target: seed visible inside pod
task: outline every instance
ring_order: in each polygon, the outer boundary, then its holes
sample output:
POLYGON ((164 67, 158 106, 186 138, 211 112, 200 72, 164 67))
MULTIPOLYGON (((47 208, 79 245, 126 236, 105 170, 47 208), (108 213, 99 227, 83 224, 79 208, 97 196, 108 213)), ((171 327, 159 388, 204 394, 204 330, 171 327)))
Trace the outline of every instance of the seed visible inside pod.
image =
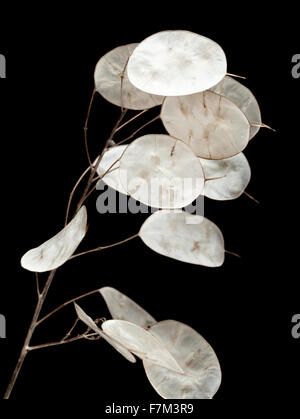
POLYGON ((153 94, 167 96, 177 96, 186 95, 206 90, 215 85, 225 76, 227 67, 226 58, 222 48, 215 42, 203 36, 192 32, 181 30, 171 30, 157 33, 147 38, 140 43, 133 52, 128 62, 128 77, 132 84, 141 90, 153 94))
POLYGON ((138 44, 135 43, 118 47, 110 51, 99 60, 96 66, 94 76, 96 90, 108 101, 118 106, 122 106, 127 109, 140 110, 148 109, 161 104, 163 100, 163 97, 149 94, 138 89, 129 81, 126 67, 130 56, 138 44))
POLYGON ((109 287, 102 287, 99 291, 103 297, 113 318, 115 319, 128 321, 142 327, 146 329, 156 323, 156 320, 142 308, 132 300, 128 297, 117 290, 113 288, 109 287))
MULTIPOLYGON (((216 93, 226 97, 238 106, 239 108, 245 115, 251 124, 255 124, 258 125, 262 124, 261 115, 260 109, 257 101, 253 94, 249 89, 239 82, 229 76, 225 76, 218 84, 210 89, 211 90, 216 93)), ((258 132, 260 128, 259 126, 251 126, 250 133, 250 139, 252 139, 258 132)))
POLYGON ((162 255, 184 262, 211 267, 221 266, 224 261, 224 241, 222 233, 217 226, 206 218, 198 215, 192 215, 184 211, 157 211, 146 219, 140 230, 139 235, 143 242, 154 251, 162 255))
POLYGON ((250 180, 251 172, 249 164, 244 154, 240 153, 235 156, 221 160, 214 160, 200 159, 206 179, 204 191, 204 195, 209 198, 217 200, 229 200, 237 198, 244 192, 250 180))
POLYGON ((164 346, 173 356, 183 370, 183 374, 177 373, 168 369, 152 363, 148 360, 143 361, 147 377, 154 388, 163 398, 170 399, 211 399, 217 391, 221 382, 221 371, 218 359, 211 346, 205 341, 201 335, 190 327, 177 321, 171 320, 166 320, 155 324, 149 329, 150 333, 157 337, 164 346))
POLYGON ((122 185, 133 198, 149 206, 159 208, 179 208, 187 206, 202 193, 204 185, 204 175, 200 161, 189 147, 184 142, 166 135, 160 135, 150 134, 139 138, 129 145, 125 151, 120 161, 120 169, 119 173, 122 185))
POLYGON ((87 214, 85 205, 83 206, 65 228, 62 229, 59 233, 36 248, 30 250, 22 257, 21 262, 22 267, 30 271, 37 272, 43 272, 55 269, 64 264, 72 255, 86 234, 87 214))
POLYGON ((230 157, 239 153, 247 146, 249 140, 250 130, 250 124, 243 112, 232 102, 226 98, 208 90, 207 92, 199 93, 193 95, 178 97, 167 97, 162 105, 161 118, 164 125, 169 134, 186 142, 192 149, 198 157, 209 159, 222 159, 230 157))

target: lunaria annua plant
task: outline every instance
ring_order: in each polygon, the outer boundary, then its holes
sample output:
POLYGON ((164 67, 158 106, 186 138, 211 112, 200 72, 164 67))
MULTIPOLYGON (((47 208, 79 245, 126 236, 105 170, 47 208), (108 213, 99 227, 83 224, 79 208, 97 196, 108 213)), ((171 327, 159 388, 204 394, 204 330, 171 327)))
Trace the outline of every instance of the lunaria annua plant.
POLYGON ((21 260, 22 268, 35 272, 38 301, 22 350, 4 397, 9 398, 23 363, 29 351, 84 339, 95 340, 101 338, 109 343, 129 361, 136 362, 136 356, 142 360, 146 375, 154 389, 164 398, 210 399, 217 392, 221 381, 221 370, 216 354, 200 334, 187 325, 174 320, 157 321, 129 298, 112 288, 107 287, 91 291, 65 302, 42 317, 41 311, 57 268, 73 258, 113 247, 139 237, 145 245, 160 254, 183 262, 210 267, 217 267, 223 265, 225 252, 223 235, 217 226, 208 219, 183 210, 200 195, 217 200, 230 200, 239 197, 245 190, 250 180, 250 168, 246 158, 242 152, 261 127, 268 127, 262 123, 259 107, 252 93, 228 74, 226 58, 222 48, 212 40, 191 32, 178 30, 160 32, 149 37, 140 43, 121 46, 105 54, 95 66, 95 84, 84 127, 85 147, 89 165, 77 181, 69 197, 64 226, 55 236, 26 253, 21 260), (84 203, 97 185, 97 180, 102 180, 111 188, 155 209, 136 234, 115 243, 73 254, 87 232, 87 211, 84 203), (90 112, 96 92, 113 104, 121 107, 121 113, 99 156, 92 159, 88 150, 87 133, 90 112), (54 314, 74 302, 77 316, 74 324, 60 341, 31 345, 31 338, 36 328, 54 314), (77 303, 80 299, 99 292, 106 302, 112 318, 101 325, 86 314, 77 303), (116 140, 116 134, 150 109, 161 105, 160 113, 124 139, 116 140), (160 118, 167 133, 154 132, 137 138, 138 133, 160 118), (75 191, 86 178, 86 183, 71 221, 69 216, 75 191), (79 319, 88 327, 84 334, 73 334, 79 319), (38 275, 41 271, 50 273, 41 290, 38 275), (128 110, 139 111, 125 121, 128 110))

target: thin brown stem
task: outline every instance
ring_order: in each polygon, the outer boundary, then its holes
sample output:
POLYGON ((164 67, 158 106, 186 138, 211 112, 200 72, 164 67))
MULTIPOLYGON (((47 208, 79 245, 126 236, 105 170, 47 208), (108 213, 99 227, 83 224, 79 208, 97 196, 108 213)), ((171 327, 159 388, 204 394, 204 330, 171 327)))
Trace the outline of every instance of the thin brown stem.
POLYGON ((142 115, 149 110, 147 109, 145 110, 144 110, 140 112, 133 117, 128 120, 117 128, 116 131, 117 132, 130 123, 142 115))
POLYGON ((127 109, 126 109, 122 111, 122 112, 109 136, 101 153, 98 157, 95 163, 91 168, 91 172, 88 181, 84 190, 82 198, 77 205, 76 214, 80 208, 82 204, 85 200, 89 190, 89 188, 93 180, 95 173, 96 173, 101 161, 105 151, 106 151, 108 143, 112 140, 115 134, 116 130, 120 124, 127 112, 127 109))
POLYGON ((111 147, 114 147, 120 145, 134 137, 137 133, 147 126, 160 118, 160 115, 159 115, 154 118, 146 123, 129 136, 126 138, 118 142, 114 145, 111 147))
POLYGON ((260 204, 260 202, 247 192, 246 191, 242 192, 249 198, 255 202, 255 203, 260 204))
POLYGON ((246 77, 230 73, 226 73, 227 76, 229 76, 237 78, 246 79, 246 77))
POLYGON ((249 124, 253 127, 265 128, 270 130, 274 132, 276 132, 276 130, 269 126, 263 123, 259 124, 253 123, 251 124, 249 124))
POLYGON ((104 250, 109 248, 117 246, 129 241, 139 236, 139 234, 134 234, 136 235, 130 236, 130 237, 118 242, 108 245, 99 247, 82 252, 74 255, 69 258, 72 259, 81 256, 91 253, 104 250))
POLYGON ((237 253, 226 250, 225 249, 225 253, 229 254, 238 258, 240 258, 242 257, 238 254, 237 253))
POLYGON ((94 99, 96 91, 96 89, 94 88, 90 101, 89 105, 85 122, 84 127, 84 140, 86 153, 89 164, 91 167, 92 163, 88 147, 87 133, 88 129, 88 124, 92 106, 94 99))
POLYGON ((36 288, 38 298, 40 298, 40 294, 42 293, 40 293, 39 278, 37 271, 35 274, 36 288))
POLYGON ((65 302, 53 310, 42 318, 37 322, 37 325, 39 325, 51 316, 62 309, 63 308, 76 301, 91 295, 97 293, 95 292, 99 292, 99 288, 98 288, 94 290, 83 294, 65 302))
POLYGON ((68 339, 72 333, 76 326, 79 320, 77 317, 74 323, 70 329, 66 334, 61 340, 62 341, 64 341, 68 339))
MULTIPOLYGON (((41 293, 38 288, 38 301, 33 316, 32 320, 28 329, 27 334, 16 365, 9 382, 3 398, 5 399, 9 399, 25 359, 29 350, 40 347, 52 346, 57 343, 38 345, 40 346, 30 347, 31 338, 36 328, 42 321, 38 320, 45 300, 56 271, 56 269, 50 272, 46 282, 41 293)), ((81 202, 84 201, 89 189, 91 183, 108 144, 113 138, 116 131, 127 111, 126 108, 121 114, 110 135, 101 153, 98 158, 95 166, 92 166, 87 147, 87 138, 85 134, 85 143, 90 166, 84 173, 77 182, 70 195, 66 219, 67 221, 71 201, 75 190, 81 180, 87 172, 91 169, 90 176, 82 196, 77 207, 77 211, 81 206, 81 202)), ((87 128, 91 108, 95 93, 94 89, 90 103, 84 127, 87 128)), ((65 340, 56 344, 60 344, 67 343, 76 339, 72 337, 72 340, 65 340)), ((86 128, 85 130, 84 129, 86 135, 86 128)))
POLYGON ((37 305, 35 309, 33 317, 26 336, 21 352, 14 371, 10 380, 7 388, 3 398, 5 399, 9 399, 20 371, 29 349, 29 345, 33 334, 37 325, 37 321, 41 311, 42 307, 55 274, 56 270, 50 271, 50 273, 42 291, 39 297, 37 305))
POLYGON ((68 220, 70 209, 71 203, 75 192, 80 183, 87 173, 91 170, 91 166, 89 166, 82 174, 77 181, 72 190, 69 196, 68 202, 65 219, 65 223, 64 225, 66 226, 68 222, 68 220))
POLYGON ((91 334, 87 334, 89 335, 84 334, 65 340, 54 342, 47 343, 33 346, 28 347, 28 351, 32 351, 35 350, 49 347, 56 346, 73 342, 89 337, 98 335, 97 333, 93 333, 91 334))

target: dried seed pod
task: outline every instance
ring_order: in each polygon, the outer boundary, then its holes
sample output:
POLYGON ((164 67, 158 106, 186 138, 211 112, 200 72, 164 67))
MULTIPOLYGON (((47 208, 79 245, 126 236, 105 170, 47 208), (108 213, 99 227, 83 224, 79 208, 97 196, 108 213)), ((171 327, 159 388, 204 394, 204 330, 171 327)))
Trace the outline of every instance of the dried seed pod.
POLYGON ((230 157, 239 153, 247 146, 250 134, 250 123, 242 111, 232 102, 223 96, 210 91, 192 95, 179 97, 167 97, 162 105, 161 118, 164 125, 169 134, 186 142, 192 149, 198 157, 209 159, 222 159, 230 157))
POLYGON ((102 287, 99 291, 103 297, 107 305, 113 319, 121 320, 125 320, 135 324, 146 329, 156 323, 156 320, 142 308, 132 300, 128 297, 117 290, 113 288, 109 287, 102 287))
POLYGON ((72 255, 86 234, 87 214, 85 206, 83 206, 77 213, 67 226, 62 229, 59 233, 36 248, 30 250, 21 258, 21 264, 24 269, 35 272, 43 272, 55 269, 64 264, 72 255))
POLYGON ((133 198, 149 206, 159 208, 179 208, 187 206, 202 193, 204 186, 204 175, 200 161, 189 147, 184 142, 166 135, 160 135, 150 134, 137 139, 127 147, 120 161, 120 177, 122 185, 133 198))
POLYGON ((204 195, 209 198, 217 200, 229 200, 237 198, 244 192, 251 178, 251 170, 248 161, 243 153, 238 154, 229 158, 221 160, 214 160, 200 159, 204 172, 206 180, 204 191, 204 195))
POLYGON ((137 89, 128 79, 126 67, 130 56, 138 44, 135 43, 118 47, 105 54, 98 62, 95 69, 94 77, 96 90, 108 101, 118 106, 122 106, 127 109, 140 110, 148 109, 161 104, 163 100, 163 97, 149 94, 137 89))
POLYGON ((178 96, 191 94, 206 90, 215 85, 225 76, 227 67, 226 58, 222 49, 218 44, 211 40, 198 34, 182 30, 170 30, 157 33, 147 38, 140 43, 133 52, 128 61, 128 77, 132 84, 139 89, 152 94, 167 96, 178 96))
POLYGON ((115 146, 110 148, 105 152, 97 169, 97 172, 99 176, 105 175, 102 180, 110 187, 115 190, 119 192, 127 195, 127 192, 120 181, 119 172, 120 163, 119 160, 123 154, 127 146, 128 145, 121 145, 119 146, 115 146), (106 173, 109 169, 113 171, 106 173))
POLYGON ((179 373, 155 364, 148 360, 143 361, 147 377, 154 388, 163 398, 170 399, 211 399, 217 391, 221 382, 221 371, 218 359, 211 346, 205 341, 201 335, 190 327, 177 321, 171 320, 166 320, 155 324, 149 329, 150 333, 157 337, 164 346, 173 356, 182 369, 184 373, 179 373))
POLYGON ((102 324, 102 328, 105 333, 113 339, 119 342, 131 352, 142 359, 147 359, 152 363, 160 365, 177 372, 181 373, 183 371, 170 353, 158 339, 143 328, 127 321, 119 320, 108 320, 102 324))
MULTIPOLYGON (((239 108, 245 115, 251 124, 260 125, 262 124, 260 108, 256 99, 252 92, 246 87, 242 84, 229 76, 225 76, 218 84, 210 89, 210 90, 227 98, 237 105, 239 108)), ((260 128, 259 126, 251 126, 250 133, 250 139, 252 139, 258 132, 260 128)))
POLYGON ((122 355, 129 361, 133 363, 137 362, 136 361, 135 357, 121 344, 119 343, 109 336, 99 328, 98 327, 91 317, 88 316, 84 311, 78 304, 74 303, 75 308, 78 318, 84 323, 92 330, 97 333, 105 340, 111 345, 122 355))
POLYGON ((224 241, 222 233, 217 226, 206 218, 198 215, 193 215, 183 211, 175 210, 177 211, 158 211, 153 214, 145 221, 140 230, 139 235, 146 245, 159 254, 184 262, 211 267, 221 266, 224 261, 224 241))

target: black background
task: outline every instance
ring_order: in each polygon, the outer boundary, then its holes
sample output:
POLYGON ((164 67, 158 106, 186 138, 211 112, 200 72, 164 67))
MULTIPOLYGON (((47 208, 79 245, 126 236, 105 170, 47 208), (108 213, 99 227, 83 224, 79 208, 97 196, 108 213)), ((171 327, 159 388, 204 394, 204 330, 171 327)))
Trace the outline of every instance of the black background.
MULTIPOLYGON (((114 5, 108 9, 84 6, 64 13, 60 10, 18 10, 18 17, 8 14, 2 27, 0 51, 7 58, 7 79, 0 80, 2 195, 3 224, 0 311, 7 318, 7 338, 0 341, 0 394, 4 390, 17 358, 36 303, 34 275, 20 267, 19 260, 25 252, 55 234, 63 225, 68 194, 87 164, 83 139, 83 125, 93 86, 93 70, 99 58, 115 46, 139 41, 158 31, 168 29, 186 29, 212 38, 221 45, 227 56, 229 72, 246 76, 245 84, 254 92, 261 106, 263 122, 275 128, 277 133, 262 128, 245 151, 252 169, 252 179, 247 191, 260 201, 259 206, 244 196, 232 202, 205 201, 205 215, 222 228, 227 249, 239 253, 241 260, 227 255, 223 267, 214 269, 185 264, 160 256, 144 246, 138 239, 119 247, 71 261, 58 270, 44 308, 44 314, 66 300, 93 289, 108 285, 119 289, 140 304, 159 320, 171 318, 187 323, 201 333, 215 349, 222 368, 223 380, 215 399, 224 400, 250 399, 253 404, 270 396, 292 401, 299 395, 299 341, 291 337, 292 315, 299 312, 298 235, 298 178, 299 106, 300 80, 291 78, 292 56, 299 52, 299 35, 293 10, 263 11, 255 6, 231 8, 194 9, 191 3, 163 12, 157 4, 141 4, 138 8, 114 5)), ((147 380, 140 362, 134 365, 127 362, 105 343, 84 341, 29 353, 11 398, 15 400, 39 398, 46 399, 96 400, 102 410, 107 401, 162 401, 147 380)), ((79 249, 83 250, 117 241, 137 232, 147 215, 117 214, 99 215, 96 210, 97 191, 88 199, 89 232, 79 249)), ((91 115, 89 130, 90 151, 93 157, 100 151, 119 114, 119 109, 97 95, 91 115)), ((59 340, 71 325, 76 314, 70 306, 43 324, 33 337, 34 344, 59 340)), ((81 306, 93 317, 109 316, 105 304, 97 295, 81 302, 81 306)), ((159 122, 143 132, 164 131, 159 122)), ((157 115, 155 109, 148 115, 157 115)))

